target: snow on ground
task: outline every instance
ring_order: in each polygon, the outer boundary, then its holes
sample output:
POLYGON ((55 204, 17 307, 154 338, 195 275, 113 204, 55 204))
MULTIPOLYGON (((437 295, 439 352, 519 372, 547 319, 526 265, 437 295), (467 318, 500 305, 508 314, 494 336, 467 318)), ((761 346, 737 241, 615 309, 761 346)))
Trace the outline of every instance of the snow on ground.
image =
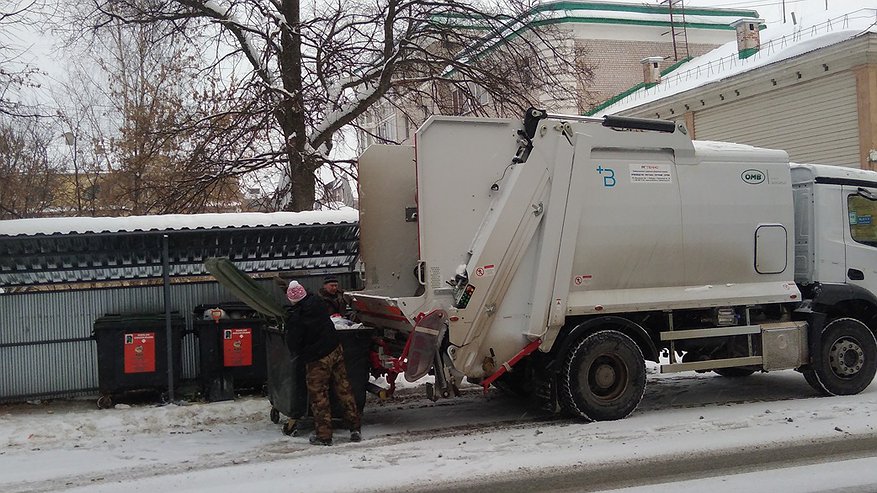
MULTIPOLYGON (((631 417, 618 421, 587 424, 548 416, 494 391, 483 397, 476 387, 468 389, 462 397, 433 403, 419 397, 420 388, 401 390, 399 400, 382 403, 370 400, 364 416, 364 442, 351 444, 339 429, 333 447, 308 446, 306 435, 286 438, 268 418, 269 405, 263 397, 248 397, 232 402, 158 406, 143 405, 98 411, 90 400, 0 407, 0 491, 149 491, 172 488, 177 491, 306 491, 310 492, 408 490, 476 479, 529 477, 542 471, 596 467, 615 463, 675 457, 680 460, 709 452, 807 442, 835 444, 837 440, 876 436, 877 384, 858 396, 818 398, 799 374, 791 371, 757 375, 737 381, 709 374, 651 375, 643 403, 631 417)), ((877 470, 872 459, 856 476, 857 485, 877 484, 877 470)), ((813 479, 794 491, 822 491, 842 485, 813 479)), ((702 491, 702 482, 680 483, 683 491, 702 491)), ((750 483, 749 491, 776 491, 765 483, 750 483)), ((742 484, 740 478, 724 479, 727 484, 742 484)), ((860 468, 859 461, 843 466, 860 468)))

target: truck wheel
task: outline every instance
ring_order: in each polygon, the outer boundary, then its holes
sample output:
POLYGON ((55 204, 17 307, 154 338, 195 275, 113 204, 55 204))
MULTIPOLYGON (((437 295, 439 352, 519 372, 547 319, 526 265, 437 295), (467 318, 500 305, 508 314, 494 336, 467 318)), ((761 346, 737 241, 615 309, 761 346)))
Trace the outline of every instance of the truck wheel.
POLYGON ((730 367, 728 368, 720 368, 712 370, 717 374, 727 378, 742 378, 747 377, 753 374, 756 371, 753 369, 738 367, 730 367))
POLYGON ((801 371, 807 383, 815 390, 820 394, 824 396, 828 396, 832 394, 827 392, 825 388, 818 379, 816 375, 814 370, 810 369, 806 369, 801 371))
POLYGON ((592 421, 616 420, 626 417, 637 407, 643 396, 646 377, 644 358, 640 349, 632 339, 623 333, 613 330, 605 330, 590 335, 577 342, 564 357, 563 364, 559 376, 558 395, 561 407, 566 414, 592 421))
POLYGON ((823 332, 821 350, 821 363, 811 368, 825 392, 834 395, 854 395, 865 389, 872 381, 877 371, 877 342, 874 335, 866 325, 859 321, 851 318, 840 318, 829 323, 823 332))

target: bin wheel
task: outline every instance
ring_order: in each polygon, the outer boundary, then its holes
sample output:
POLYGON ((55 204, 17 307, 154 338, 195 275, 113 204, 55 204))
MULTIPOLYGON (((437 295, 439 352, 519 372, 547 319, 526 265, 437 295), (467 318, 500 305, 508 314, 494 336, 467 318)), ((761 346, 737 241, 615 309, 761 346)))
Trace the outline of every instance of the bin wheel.
POLYGON ((289 420, 283 424, 282 431, 284 435, 291 436, 297 436, 297 426, 295 420, 289 420))
POLYGON ((279 411, 275 408, 272 407, 270 411, 270 419, 272 423, 277 424, 279 423, 280 419, 280 415, 279 411))
POLYGON ((112 399, 110 395, 103 395, 98 398, 96 402, 98 409, 108 409, 112 407, 113 403, 112 399))

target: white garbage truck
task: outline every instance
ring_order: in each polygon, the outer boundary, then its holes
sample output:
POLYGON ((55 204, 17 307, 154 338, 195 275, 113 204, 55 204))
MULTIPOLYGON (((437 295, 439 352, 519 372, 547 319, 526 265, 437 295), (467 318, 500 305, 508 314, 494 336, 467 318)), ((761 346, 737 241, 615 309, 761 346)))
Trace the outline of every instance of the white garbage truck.
POLYGON ((436 381, 427 388, 432 398, 452 396, 463 378, 487 387, 491 384, 538 399, 567 414, 587 420, 611 420, 626 417, 641 402, 646 382, 646 359, 660 364, 660 372, 711 371, 726 377, 744 377, 758 371, 797 369, 812 387, 826 395, 859 394, 874 379, 877 356, 877 172, 820 165, 790 165, 787 152, 736 144, 692 141, 683 125, 674 122, 614 117, 596 118, 556 115, 531 108, 522 120, 433 116, 418 129, 413 146, 373 145, 359 158, 361 253, 365 290, 346 294, 359 320, 380 330, 383 368, 413 381, 433 372, 436 381))

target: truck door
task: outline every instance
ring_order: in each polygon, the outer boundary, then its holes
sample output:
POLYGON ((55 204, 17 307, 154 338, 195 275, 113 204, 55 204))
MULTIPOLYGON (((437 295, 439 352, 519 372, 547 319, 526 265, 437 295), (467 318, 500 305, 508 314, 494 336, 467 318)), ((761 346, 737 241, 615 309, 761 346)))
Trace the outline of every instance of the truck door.
POLYGON ((877 186, 863 186, 843 185, 843 194, 844 206, 847 217, 847 226, 844 230, 844 236, 846 259, 846 283, 860 286, 872 293, 877 293, 877 186))

